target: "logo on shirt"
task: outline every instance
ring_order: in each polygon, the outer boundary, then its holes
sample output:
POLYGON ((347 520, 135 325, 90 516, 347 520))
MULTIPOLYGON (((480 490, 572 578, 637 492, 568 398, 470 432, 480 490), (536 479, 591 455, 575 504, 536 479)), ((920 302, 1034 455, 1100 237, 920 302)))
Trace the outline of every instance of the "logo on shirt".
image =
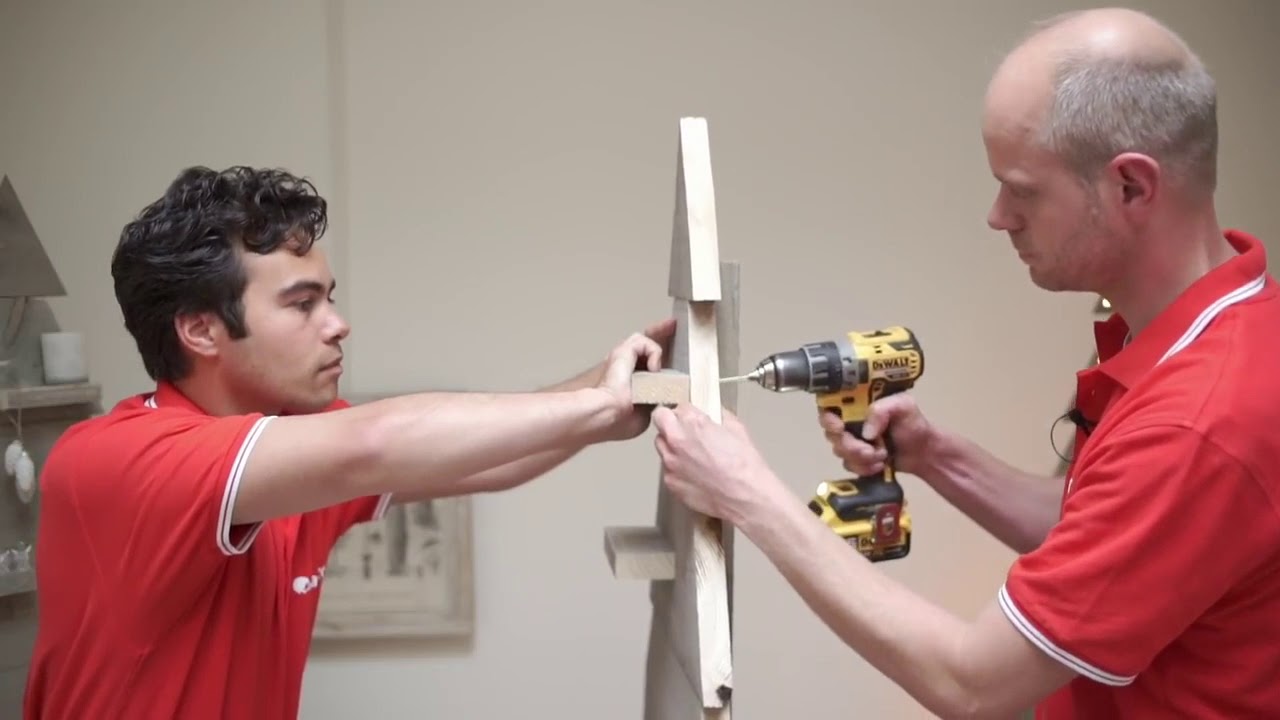
POLYGON ((319 587, 323 578, 325 570, 325 566, 320 566, 315 574, 309 576, 305 575, 299 576, 294 579, 292 583, 292 589, 296 594, 303 595, 319 587))

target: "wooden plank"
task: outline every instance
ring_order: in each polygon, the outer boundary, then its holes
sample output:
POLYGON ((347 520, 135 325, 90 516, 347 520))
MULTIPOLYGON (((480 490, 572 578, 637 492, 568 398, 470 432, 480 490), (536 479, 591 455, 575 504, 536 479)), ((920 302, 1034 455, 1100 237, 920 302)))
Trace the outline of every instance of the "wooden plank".
POLYGON ((715 301, 720 299, 718 234, 707 124, 705 118, 681 118, 679 125, 675 205, 670 260, 668 295, 673 298, 694 301, 715 301))
POLYGON ((644 720, 729 720, 731 711, 728 705, 718 708, 703 708, 676 655, 671 641, 672 635, 666 621, 671 615, 671 597, 673 587, 671 583, 653 583, 656 594, 654 600, 654 619, 650 628, 648 653, 645 669, 644 720))
MULTIPOLYGON (((722 300, 716 306, 716 321, 718 345, 719 372, 720 378, 737 376, 740 371, 740 325, 739 302, 741 278, 740 262, 723 260, 720 264, 720 281, 722 300)), ((737 413, 738 383, 730 383, 720 386, 721 406, 733 413, 737 413)))
MULTIPOLYGON (((650 642, 646 680, 661 686, 646 688, 646 716, 686 717, 681 698, 689 692, 673 688, 669 679, 677 674, 671 665, 678 665, 700 707, 688 708, 687 716, 729 719, 733 684, 730 609, 730 568, 726 548, 731 546, 732 530, 716 519, 697 514, 673 498, 660 481, 656 521, 675 551, 676 576, 671 583, 651 583, 652 627, 660 636, 665 630, 665 642, 650 642)), ((721 366, 736 368, 738 267, 720 263, 706 121, 686 119, 681 122, 681 162, 677 172, 677 208, 669 282, 677 325, 669 367, 689 376, 689 402, 717 422, 722 421, 721 366), (721 321, 727 328, 728 354, 721 358, 721 321), (732 293, 726 296, 721 282, 729 278, 732 293)))
MULTIPOLYGON (((740 316, 739 307, 741 276, 740 263, 735 262, 721 262, 721 289, 722 299, 717 305, 717 327, 719 370, 720 378, 740 375, 740 316)), ((725 557, 726 591, 730 632, 732 638, 734 562, 733 549, 735 534, 730 526, 721 531, 721 540, 725 557)), ((720 387, 722 407, 735 415, 737 414, 739 384, 731 383, 720 387)))
MULTIPOLYGON (((732 687, 729 635, 726 561, 721 534, 724 529, 721 522, 692 511, 676 501, 667 500, 657 522, 675 547, 677 570, 668 623, 674 652, 705 708, 722 707, 732 687)), ((677 299, 675 303, 679 328, 673 350, 673 367, 687 371, 690 377, 691 404, 705 412, 715 421, 721 421, 719 392, 718 349, 714 303, 691 302, 677 299)))
MULTIPOLYGON (((644 716, 646 720, 730 720, 733 683, 732 658, 732 528, 686 508, 668 492, 659 474, 655 527, 606 529, 605 548, 616 577, 648 576, 652 609, 645 673, 644 716)), ((632 384, 639 404, 692 404, 717 422, 722 422, 722 408, 736 409, 737 388, 721 388, 720 377, 738 374, 740 269, 737 263, 720 261, 707 127, 703 118, 682 118, 680 124, 676 201, 668 284, 677 326, 667 370, 655 373, 638 373, 632 384)))
POLYGON ((675 578, 675 556, 673 547, 659 528, 651 526, 606 527, 605 536, 605 551, 615 578, 621 579, 670 580, 675 578))
MULTIPOLYGON (((683 506, 659 483, 657 522, 675 548, 677 575, 673 583, 654 583, 650 591, 654 608, 651 624, 668 632, 665 647, 651 643, 648 661, 650 674, 665 678, 670 671, 662 663, 673 662, 681 668, 704 711, 703 717, 730 718, 732 684, 732 549, 734 532, 717 520, 693 512, 683 506)), ((674 300, 678 328, 672 351, 672 367, 689 371, 691 378, 700 375, 713 375, 715 388, 700 383, 701 397, 723 393, 715 407, 705 412, 718 421, 722 420, 720 407, 735 411, 737 396, 719 388, 719 378, 737 374, 739 362, 738 301, 740 290, 740 268, 736 262, 724 262, 721 269, 722 301, 707 305, 674 300), (690 361, 690 344, 697 344, 701 361, 690 361), (713 319, 699 314, 712 306, 713 319), (715 365, 706 365, 714 353, 715 365), (691 370, 701 364, 702 371, 691 370)), ((651 691, 645 697, 669 713, 671 698, 651 691)))

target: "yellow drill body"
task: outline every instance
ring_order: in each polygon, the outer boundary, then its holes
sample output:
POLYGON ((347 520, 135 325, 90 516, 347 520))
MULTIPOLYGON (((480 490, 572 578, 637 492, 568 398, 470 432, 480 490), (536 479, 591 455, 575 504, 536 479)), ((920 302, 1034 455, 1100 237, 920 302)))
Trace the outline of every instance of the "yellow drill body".
MULTIPOLYGON (((871 405, 877 400, 911 389, 924 372, 924 357, 914 333, 904 327, 896 326, 868 332, 853 331, 836 340, 806 344, 797 349, 769 356, 746 378, 778 393, 801 390, 814 394, 819 408, 840 415, 846 430, 859 439, 871 405)), ((808 507, 853 547, 873 561, 896 559, 909 554, 912 530, 906 499, 896 477, 891 439, 886 433, 874 443, 889 450, 883 471, 868 476, 822 482, 808 507)))

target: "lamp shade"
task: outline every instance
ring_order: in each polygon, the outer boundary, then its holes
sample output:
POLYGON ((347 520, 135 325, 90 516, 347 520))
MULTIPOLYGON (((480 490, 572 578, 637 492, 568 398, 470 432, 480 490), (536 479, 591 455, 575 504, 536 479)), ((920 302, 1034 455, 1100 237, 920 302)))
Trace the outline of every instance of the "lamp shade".
POLYGON ((0 181, 0 297, 49 297, 66 295, 65 289, 25 212, 14 188, 8 177, 4 176, 0 181))

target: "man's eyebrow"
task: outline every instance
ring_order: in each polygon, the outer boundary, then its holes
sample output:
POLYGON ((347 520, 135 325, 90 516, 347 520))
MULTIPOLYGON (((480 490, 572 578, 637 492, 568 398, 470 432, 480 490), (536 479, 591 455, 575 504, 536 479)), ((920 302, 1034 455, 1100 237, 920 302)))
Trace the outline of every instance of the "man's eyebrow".
POLYGON ((1008 177, 996 176, 997 181, 1010 188, 1017 191, 1030 191, 1035 187, 1034 183, 1031 179, 1019 176, 1008 177))
MULTIPOLYGON (((320 294, 326 294, 326 288, 320 281, 306 279, 297 281, 278 292, 280 297, 285 297, 303 292, 312 292, 320 294)), ((336 281, 331 281, 328 288, 328 292, 332 292, 336 285, 336 281)))
POLYGON ((997 178, 1003 182, 1014 184, 1028 185, 1033 183, 1034 177, 1030 174, 1023 170, 1015 168, 1006 173, 997 173, 997 178))

